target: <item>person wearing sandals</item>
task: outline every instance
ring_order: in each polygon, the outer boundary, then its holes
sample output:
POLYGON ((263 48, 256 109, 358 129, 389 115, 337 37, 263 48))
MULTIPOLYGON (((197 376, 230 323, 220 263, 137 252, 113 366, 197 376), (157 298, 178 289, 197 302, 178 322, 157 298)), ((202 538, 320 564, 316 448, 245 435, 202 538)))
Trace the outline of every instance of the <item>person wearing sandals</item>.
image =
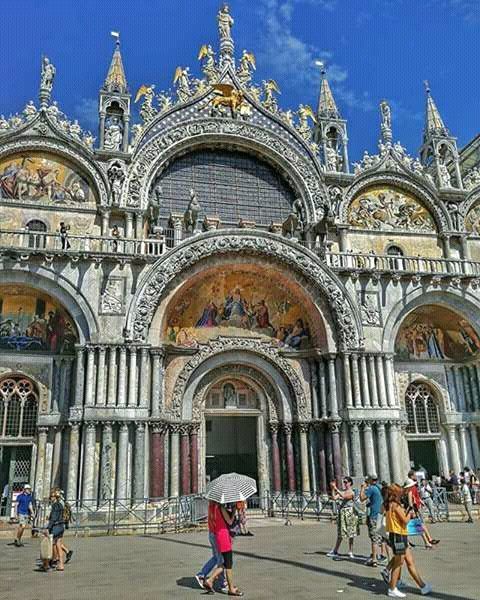
MULTIPOLYGON (((412 478, 416 475, 414 471, 409 471, 408 477, 403 486, 408 496, 408 504, 416 518, 423 520, 421 512, 421 507, 425 505, 421 499, 417 482, 412 478)), ((423 524, 423 530, 422 537, 426 549, 430 549, 441 541, 433 538, 424 522, 423 524)))
POLYGON ((413 509, 409 507, 406 511, 402 505, 402 498, 406 492, 399 486, 394 484, 387 489, 384 501, 384 505, 386 512, 386 530, 389 535, 389 543, 393 553, 393 557, 387 569, 389 573, 388 589, 387 596, 397 598, 403 598, 407 596, 398 589, 403 564, 405 563, 412 578, 420 589, 421 595, 426 595, 430 594, 432 590, 432 586, 424 581, 420 576, 416 568, 412 553, 409 547, 407 533, 407 525, 413 513, 413 509))
POLYGON ((337 520, 337 540, 335 546, 326 556, 334 558, 339 556, 338 551, 344 538, 348 538, 349 542, 349 549, 348 556, 354 559, 353 548, 354 538, 359 535, 359 520, 354 507, 355 494, 353 488, 353 481, 351 477, 344 477, 343 482, 343 491, 339 490, 334 480, 331 483, 332 496, 334 500, 342 500, 338 511, 337 520))
POLYGON ((382 544, 382 537, 380 532, 382 516, 381 512, 383 501, 380 487, 378 484, 378 477, 375 475, 369 475, 361 486, 360 495, 360 501, 364 502, 367 501, 367 523, 368 533, 371 543, 371 556, 365 564, 368 566, 375 567, 378 565, 378 558, 382 544))
POLYGON ((215 530, 214 511, 210 509, 210 504, 209 502, 208 519, 208 537, 212 552, 212 556, 203 566, 195 576, 196 581, 202 589, 205 589, 205 582, 208 578, 208 576, 215 567, 222 567, 222 572, 218 580, 218 584, 222 591, 228 591, 225 579, 225 576, 223 568, 223 557, 217 547, 215 535, 215 530))
POLYGON ((233 524, 235 516, 227 511, 225 506, 213 501, 209 501, 208 518, 215 536, 216 548, 221 553, 223 560, 223 564, 217 566, 210 577, 203 582, 205 591, 206 590, 210 593, 214 593, 214 584, 216 580, 222 573, 225 568, 229 596, 243 596, 243 594, 233 583, 233 558, 232 539, 230 534, 229 527, 233 524))
POLYGON ((63 537, 65 528, 64 517, 64 506, 61 500, 61 494, 59 489, 52 490, 50 495, 51 507, 47 528, 49 533, 53 536, 53 559, 57 561, 56 571, 64 571, 63 537))

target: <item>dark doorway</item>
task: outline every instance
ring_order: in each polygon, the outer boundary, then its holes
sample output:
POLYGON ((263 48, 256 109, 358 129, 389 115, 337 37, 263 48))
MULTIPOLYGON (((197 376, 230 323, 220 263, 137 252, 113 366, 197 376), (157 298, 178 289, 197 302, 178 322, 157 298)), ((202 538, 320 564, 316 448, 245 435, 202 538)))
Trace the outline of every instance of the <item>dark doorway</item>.
POLYGON ((207 481, 215 478, 224 473, 236 472, 257 479, 258 472, 257 467, 256 432, 257 426, 257 418, 240 416, 206 416, 206 469, 207 481))
POLYGON ((24 484, 29 483, 31 464, 32 446, 0 446, 0 496, 3 492, 8 490, 7 500, 3 500, 0 510, 0 516, 6 516, 10 514, 10 503, 13 494, 22 490, 24 484))
POLYGON ((415 468, 422 466, 426 469, 429 477, 439 474, 438 456, 437 455, 436 442, 433 440, 426 440, 422 441, 409 441, 408 445, 410 461, 414 463, 415 468))

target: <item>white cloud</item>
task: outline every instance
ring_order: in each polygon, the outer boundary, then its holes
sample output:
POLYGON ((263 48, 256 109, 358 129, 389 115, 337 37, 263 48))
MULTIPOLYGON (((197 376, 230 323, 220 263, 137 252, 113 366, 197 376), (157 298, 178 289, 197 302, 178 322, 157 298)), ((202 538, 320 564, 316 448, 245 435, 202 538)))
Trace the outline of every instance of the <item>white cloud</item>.
POLYGON ((479 0, 430 0, 430 4, 432 5, 432 9, 437 8, 439 5, 448 11, 453 11, 455 15, 458 15, 466 21, 472 23, 476 23, 480 22, 480 4, 479 0))
POLYGON ((76 117, 83 128, 95 132, 98 126, 98 100, 93 98, 83 98, 75 105, 73 110, 75 119, 76 117))

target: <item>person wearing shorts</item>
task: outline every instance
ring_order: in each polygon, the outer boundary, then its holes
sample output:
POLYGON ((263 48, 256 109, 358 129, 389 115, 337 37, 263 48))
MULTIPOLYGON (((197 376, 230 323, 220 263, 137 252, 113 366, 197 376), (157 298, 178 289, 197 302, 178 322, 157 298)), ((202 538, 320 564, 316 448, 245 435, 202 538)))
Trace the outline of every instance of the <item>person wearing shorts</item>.
POLYGON ((380 531, 381 510, 383 502, 381 490, 378 484, 378 479, 376 475, 369 475, 366 479, 360 490, 360 500, 363 502, 367 501, 367 523, 368 533, 371 543, 371 556, 367 561, 365 565, 375 567, 378 565, 377 558, 380 553, 380 549, 382 545, 382 537, 380 531))
POLYGON ((61 492, 57 489, 53 489, 50 494, 51 510, 47 527, 48 531, 53 537, 53 560, 57 561, 56 571, 64 571, 64 565, 63 538, 65 528, 64 515, 64 506, 61 500, 61 492))
POLYGON ((15 547, 21 547, 24 545, 21 540, 25 529, 30 523, 33 513, 32 499, 33 499, 31 486, 27 483, 16 499, 17 509, 18 526, 14 543, 15 547))

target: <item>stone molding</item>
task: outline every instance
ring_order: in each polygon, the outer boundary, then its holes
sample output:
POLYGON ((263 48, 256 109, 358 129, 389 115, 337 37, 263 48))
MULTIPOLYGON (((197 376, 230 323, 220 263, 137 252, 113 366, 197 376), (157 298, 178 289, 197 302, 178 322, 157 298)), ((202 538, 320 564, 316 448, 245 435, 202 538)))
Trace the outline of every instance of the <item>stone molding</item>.
POLYGON ((358 310, 340 280, 331 272, 310 252, 299 245, 265 232, 246 233, 235 230, 211 232, 198 239, 189 240, 165 258, 159 260, 150 272, 146 274, 130 307, 127 324, 127 332, 135 342, 145 342, 149 327, 162 295, 167 287, 179 273, 206 258, 216 255, 235 254, 240 253, 244 256, 257 253, 264 256, 271 257, 291 268, 298 271, 325 296, 335 322, 338 338, 337 342, 339 350, 356 349, 362 346, 362 327, 358 310))

